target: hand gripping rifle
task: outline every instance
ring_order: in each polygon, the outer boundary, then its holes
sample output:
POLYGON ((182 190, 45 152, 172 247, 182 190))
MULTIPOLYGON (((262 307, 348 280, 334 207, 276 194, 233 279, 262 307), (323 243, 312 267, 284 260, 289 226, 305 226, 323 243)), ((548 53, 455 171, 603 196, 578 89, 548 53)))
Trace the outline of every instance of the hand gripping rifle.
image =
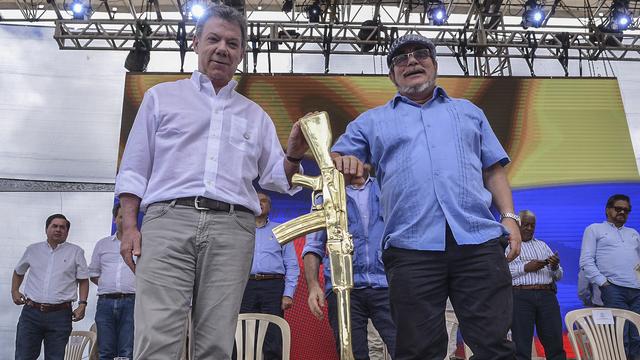
POLYGON ((300 121, 301 129, 321 171, 321 175, 316 177, 294 174, 292 178, 292 184, 312 189, 312 208, 310 213, 291 220, 278 226, 273 229, 274 235, 281 246, 297 238, 326 228, 327 238, 326 246, 331 265, 333 290, 337 296, 341 360, 353 360, 351 339, 350 306, 350 292, 353 287, 352 260, 353 246, 351 235, 348 231, 346 204, 346 194, 343 174, 336 169, 330 156, 330 149, 332 141, 332 135, 328 116, 326 112, 322 112, 303 117, 300 121), (321 197, 322 202, 318 203, 321 197))

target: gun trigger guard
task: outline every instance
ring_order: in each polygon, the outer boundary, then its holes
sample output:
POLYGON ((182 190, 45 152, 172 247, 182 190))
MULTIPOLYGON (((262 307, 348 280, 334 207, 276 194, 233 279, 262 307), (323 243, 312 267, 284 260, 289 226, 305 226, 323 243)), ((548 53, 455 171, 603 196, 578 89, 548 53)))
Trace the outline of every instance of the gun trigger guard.
POLYGON ((311 206, 312 211, 315 210, 321 210, 323 209, 322 202, 322 190, 312 190, 311 196, 312 204, 312 208, 311 206))

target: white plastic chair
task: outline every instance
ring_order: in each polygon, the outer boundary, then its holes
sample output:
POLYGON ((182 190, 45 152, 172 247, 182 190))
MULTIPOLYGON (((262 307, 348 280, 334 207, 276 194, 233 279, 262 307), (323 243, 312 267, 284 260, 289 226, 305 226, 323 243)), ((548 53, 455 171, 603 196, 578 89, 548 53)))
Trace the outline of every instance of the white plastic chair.
POLYGON ((274 315, 253 313, 245 313, 239 314, 235 337, 237 352, 237 360, 263 360, 262 348, 269 323, 272 323, 279 327, 282 334, 282 360, 290 360, 290 354, 291 335, 289 326, 285 319, 274 315), (257 330, 257 339, 256 336, 256 328, 257 330))
POLYGON ((65 355, 64 360, 82 360, 86 349, 88 356, 92 351, 97 338, 96 333, 89 331, 72 331, 65 349, 65 355))
POLYGON ((623 335, 625 322, 629 321, 640 330, 640 314, 628 310, 608 308, 589 308, 585 309, 573 310, 566 314, 565 319, 570 341, 576 356, 576 360, 585 360, 590 354, 592 360, 626 360, 623 335), (595 323, 593 316, 593 311, 611 311, 613 318, 613 324, 595 323), (576 338, 576 334, 581 335, 583 332, 586 342, 582 339, 576 338))

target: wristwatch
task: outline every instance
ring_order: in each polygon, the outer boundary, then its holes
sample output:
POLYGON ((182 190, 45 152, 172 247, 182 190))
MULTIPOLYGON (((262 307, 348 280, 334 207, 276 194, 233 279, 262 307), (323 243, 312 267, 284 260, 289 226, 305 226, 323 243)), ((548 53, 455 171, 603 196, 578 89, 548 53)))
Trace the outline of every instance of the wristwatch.
POLYGON ((519 227, 521 223, 520 218, 519 216, 513 213, 507 212, 505 213, 501 213, 501 221, 505 218, 509 218, 515 220, 519 227))
POLYGON ((79 301, 78 302, 79 305, 83 304, 86 305, 88 304, 87 301, 81 300, 79 301))

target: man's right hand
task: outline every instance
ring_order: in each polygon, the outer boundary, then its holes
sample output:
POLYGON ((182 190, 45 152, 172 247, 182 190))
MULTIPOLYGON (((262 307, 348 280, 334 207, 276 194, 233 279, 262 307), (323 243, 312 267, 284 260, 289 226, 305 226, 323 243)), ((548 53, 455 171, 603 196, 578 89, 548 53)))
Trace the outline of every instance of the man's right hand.
POLYGON ((543 260, 533 260, 525 264, 524 268, 525 272, 536 272, 540 270, 546 266, 547 262, 543 260))
POLYGON ((121 241, 121 246, 120 253, 124 261, 135 274, 136 265, 133 259, 133 256, 141 256, 141 235, 139 230, 135 227, 130 229, 124 229, 121 241))
POLYGON ((335 152, 331 154, 332 159, 337 170, 341 172, 344 176, 345 184, 351 184, 351 177, 364 177, 364 163, 354 156, 350 155, 343 156, 335 152))
POLYGON ((310 310, 317 319, 322 320, 324 313, 322 309, 325 307, 325 301, 324 294, 320 286, 315 286, 309 287, 308 291, 309 295, 308 299, 308 303, 310 310))
POLYGON ((18 305, 22 305, 25 304, 26 300, 26 298, 21 292, 17 290, 13 290, 15 291, 12 291, 12 297, 14 304, 18 305))

